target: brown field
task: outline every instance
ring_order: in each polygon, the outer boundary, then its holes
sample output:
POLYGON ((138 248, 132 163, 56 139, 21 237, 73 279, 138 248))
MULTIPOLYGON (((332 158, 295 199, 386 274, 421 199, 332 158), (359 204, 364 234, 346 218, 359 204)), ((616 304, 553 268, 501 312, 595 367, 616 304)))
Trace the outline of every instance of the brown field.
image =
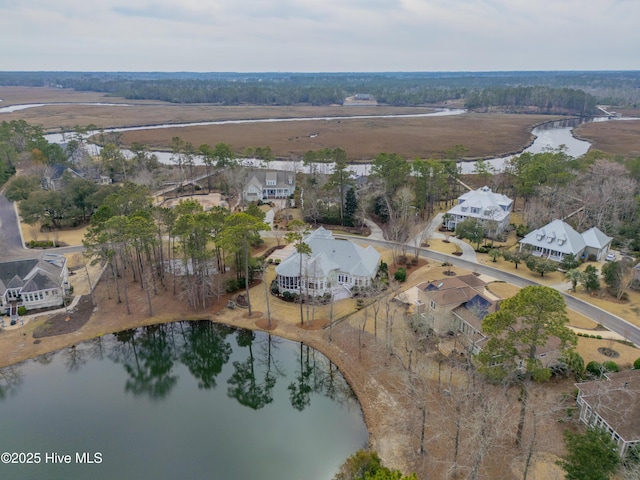
MULTIPOLYGON (((640 156, 640 120, 627 120, 623 121, 614 121, 590 123, 578 126, 574 131, 575 135, 592 143, 592 148, 615 155, 621 155, 628 158, 635 158, 640 156)), ((640 116, 640 111, 635 113, 640 116)))
MULTIPOLYGON (((309 150, 340 147, 346 150, 351 160, 368 160, 382 152, 397 153, 408 158, 441 158, 446 151, 459 144, 469 147, 468 158, 481 158, 498 156, 520 151, 532 141, 531 128, 536 125, 558 117, 538 115, 473 114, 445 117, 389 119, 345 119, 329 121, 280 122, 253 124, 190 127, 128 132, 122 137, 125 144, 137 141, 156 149, 168 148, 172 137, 178 136, 194 145, 228 143, 239 153, 247 147, 270 146, 277 157, 299 157, 309 150)), ((131 106, 53 105, 3 114, 1 119, 6 121, 23 119, 29 123, 42 126, 47 132, 94 124, 102 128, 109 127, 242 119, 311 117, 357 115, 410 114, 431 112, 430 108, 313 106, 273 107, 250 106, 226 107, 211 105, 186 105, 157 102, 129 102, 124 99, 87 92, 73 92, 68 90, 19 87, 0 87, 1 106, 24 103, 61 102, 95 102, 136 103, 131 106)))
MULTIPOLYGON (((520 151, 532 141, 531 130, 534 125, 550 118, 535 116, 467 114, 452 117, 352 119, 231 125, 215 125, 126 132, 122 139, 127 145, 135 141, 149 146, 153 149, 167 149, 171 138, 177 136, 195 145, 223 142, 231 144, 236 151, 240 152, 247 147, 270 146, 277 157, 292 158, 301 157, 309 150, 340 147, 344 149, 352 161, 369 160, 382 152, 397 153, 407 158, 443 158, 445 152, 457 144, 468 146, 467 158, 491 157, 520 151)), ((322 115, 319 110, 315 115, 322 115)))

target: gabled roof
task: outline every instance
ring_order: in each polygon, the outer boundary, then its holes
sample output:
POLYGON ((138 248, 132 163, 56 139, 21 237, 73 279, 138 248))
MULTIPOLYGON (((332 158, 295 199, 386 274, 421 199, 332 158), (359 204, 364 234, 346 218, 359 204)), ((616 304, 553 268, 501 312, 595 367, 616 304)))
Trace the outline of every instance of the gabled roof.
POLYGON ((479 218, 490 219, 500 221, 510 215, 510 207, 514 201, 504 195, 493 192, 486 186, 474 191, 468 192, 458 197, 458 204, 447 212, 452 215, 460 215, 475 218, 479 218), (470 208, 478 208, 480 213, 472 213, 470 208))
POLYGON ((586 245, 585 241, 582 236, 569 225, 561 220, 557 219, 546 225, 527 234, 519 243, 542 248, 548 248, 566 254, 570 253, 577 255, 583 251, 586 245))
POLYGON ((445 306, 457 304, 460 305, 467 302, 482 292, 486 283, 474 274, 446 278, 429 282, 425 282, 417 286, 424 292, 426 298, 433 301, 438 305, 445 306))
POLYGON ((38 272, 27 282, 21 290, 21 293, 25 293, 36 292, 41 290, 45 290, 59 288, 59 285, 48 275, 38 272))
MULTIPOLYGON (((350 241, 335 239, 331 231, 321 227, 302 240, 309 245, 312 251, 311 255, 305 255, 302 260, 303 268, 303 275, 307 274, 311 277, 321 277, 320 271, 327 275, 332 270, 338 270, 353 275, 364 277, 372 277, 376 274, 380 260, 380 254, 371 246, 364 248, 350 241)), ((294 252, 275 268, 279 275, 295 277, 299 275, 300 265, 299 253, 294 252)))
POLYGON ((275 185, 269 185, 270 188, 291 188, 295 187, 295 172, 277 170, 255 169, 256 170, 251 170, 246 174, 249 181, 246 185, 251 184, 265 188, 267 180, 275 181, 275 185))
POLYGON ((26 292, 31 292, 46 289, 60 287, 55 281, 61 277, 62 270, 66 264, 66 258, 62 255, 46 253, 40 258, 34 258, 30 259, 4 262, 0 262, 0 296, 5 294, 7 289, 18 288, 26 292))
POLYGON ((610 244, 613 238, 606 235, 596 227, 592 227, 592 228, 582 233, 583 238, 587 247, 593 247, 591 248, 601 249, 605 247, 610 244))

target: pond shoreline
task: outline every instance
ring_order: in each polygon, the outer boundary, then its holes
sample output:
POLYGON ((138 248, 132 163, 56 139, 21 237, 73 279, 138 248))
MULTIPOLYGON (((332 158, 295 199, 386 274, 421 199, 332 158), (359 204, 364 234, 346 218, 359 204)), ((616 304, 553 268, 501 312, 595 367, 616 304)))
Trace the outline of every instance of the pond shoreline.
POLYGON ((304 343, 320 352, 336 365, 358 399, 369 436, 369 446, 379 453, 385 464, 392 468, 408 472, 411 467, 404 457, 412 442, 402 432, 407 430, 402 419, 388 408, 398 405, 400 398, 396 398, 380 377, 374 378, 370 373, 372 364, 378 364, 376 368, 387 368, 390 363, 397 363, 400 370, 400 362, 371 342, 366 343, 365 354, 359 360, 357 348, 358 334, 346 321, 333 328, 333 342, 328 342, 328 330, 308 330, 300 327, 296 319, 276 319, 276 328, 269 330, 259 328, 256 321, 264 316, 259 311, 250 319, 244 309, 226 309, 226 300, 221 299, 217 305, 205 312, 191 312, 175 299, 163 308, 156 308, 163 313, 150 317, 142 311, 127 315, 124 311, 124 304, 116 304, 115 299, 109 300, 108 285, 102 280, 96 288, 97 305, 86 324, 74 332, 60 335, 35 339, 32 335, 34 330, 43 324, 49 317, 45 315, 32 320, 19 329, 1 331, 0 337, 0 368, 16 365, 44 354, 61 350, 106 335, 129 329, 186 320, 209 321, 239 328, 262 331, 291 341, 304 343))

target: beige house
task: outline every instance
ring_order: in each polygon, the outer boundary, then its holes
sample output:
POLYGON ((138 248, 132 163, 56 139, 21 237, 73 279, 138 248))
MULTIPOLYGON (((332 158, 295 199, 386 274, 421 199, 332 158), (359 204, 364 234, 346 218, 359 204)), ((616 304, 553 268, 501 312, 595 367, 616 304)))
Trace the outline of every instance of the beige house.
POLYGON ((576 384, 578 391, 577 403, 580 409, 580 420, 587 425, 604 429, 609 433, 618 446, 620 455, 624 456, 631 447, 640 445, 640 371, 635 370, 616 373, 606 373, 604 379, 576 384))
POLYGON ((414 307, 414 315, 418 315, 428 328, 433 330, 437 335, 460 335, 466 348, 474 354, 478 352, 485 338, 481 331, 482 319, 489 313, 496 311, 500 299, 494 295, 486 288, 487 283, 478 276, 472 274, 450 277, 422 283, 402 293, 396 297, 396 301, 414 307))
MULTIPOLYGON (((396 297, 397 301, 415 306, 415 313, 425 322, 426 326, 439 335, 457 335, 463 347, 472 355, 477 355, 489 340, 482 330, 482 321, 489 314, 498 310, 502 299, 495 295, 487 288, 488 283, 481 278, 473 274, 459 276, 450 277, 428 282, 424 282, 396 297)), ((545 345, 537 348, 535 356, 545 367, 557 361, 559 353, 560 340, 552 336, 545 345)), ((525 367, 521 363, 520 368, 525 367)))

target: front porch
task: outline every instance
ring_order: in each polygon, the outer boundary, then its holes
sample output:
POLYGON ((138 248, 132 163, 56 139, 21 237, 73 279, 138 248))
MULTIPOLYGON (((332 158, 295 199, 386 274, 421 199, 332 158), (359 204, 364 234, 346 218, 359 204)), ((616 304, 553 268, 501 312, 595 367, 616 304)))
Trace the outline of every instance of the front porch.
POLYGON ((554 251, 549 249, 537 249, 532 252, 532 256, 535 256, 555 261, 560 262, 563 260, 564 256, 561 252, 554 251))

